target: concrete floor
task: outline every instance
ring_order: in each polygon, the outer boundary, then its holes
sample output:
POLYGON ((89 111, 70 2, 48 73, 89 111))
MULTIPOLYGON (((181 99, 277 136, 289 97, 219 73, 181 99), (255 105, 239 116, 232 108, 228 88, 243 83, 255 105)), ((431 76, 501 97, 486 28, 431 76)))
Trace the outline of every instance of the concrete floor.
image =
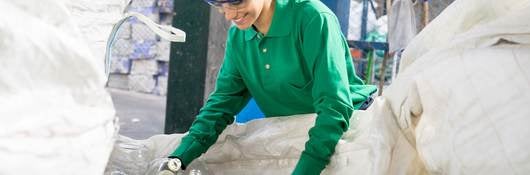
POLYGON ((165 113, 166 99, 164 96, 160 96, 116 89, 109 88, 108 90, 112 97, 115 109, 120 121, 120 134, 135 139, 145 139, 156 134, 162 134, 164 129, 165 113))

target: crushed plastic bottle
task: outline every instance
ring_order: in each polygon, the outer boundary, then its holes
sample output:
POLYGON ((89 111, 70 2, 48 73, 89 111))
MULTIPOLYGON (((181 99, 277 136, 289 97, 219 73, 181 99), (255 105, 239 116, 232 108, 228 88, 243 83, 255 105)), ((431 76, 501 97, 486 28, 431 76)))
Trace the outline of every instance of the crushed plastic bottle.
POLYGON ((141 143, 131 139, 126 142, 121 141, 123 140, 118 140, 115 146, 121 149, 114 149, 112 154, 116 154, 121 155, 118 159, 110 160, 113 162, 109 162, 109 166, 106 168, 105 175, 141 175, 145 174, 149 164, 148 164, 152 157, 148 149, 145 145, 141 143))
POLYGON ((202 175, 201 171, 197 169, 194 169, 190 171, 189 175, 202 175))
POLYGON ((164 164, 165 164, 171 159, 165 158, 157 158, 150 162, 146 172, 145 171, 145 175, 209 175, 213 174, 206 167, 206 166, 202 161, 198 160, 193 161, 184 171, 177 171, 176 173, 171 171, 164 170, 164 164))
POLYGON ((155 159, 149 163, 149 165, 145 174, 148 175, 173 175, 182 174, 182 170, 180 170, 180 161, 178 165, 172 165, 175 167, 171 167, 168 163, 172 159, 166 158, 157 158, 155 159))
POLYGON ((209 170, 204 162, 199 159, 196 159, 190 164, 184 173, 184 175, 212 175, 213 173, 209 170))

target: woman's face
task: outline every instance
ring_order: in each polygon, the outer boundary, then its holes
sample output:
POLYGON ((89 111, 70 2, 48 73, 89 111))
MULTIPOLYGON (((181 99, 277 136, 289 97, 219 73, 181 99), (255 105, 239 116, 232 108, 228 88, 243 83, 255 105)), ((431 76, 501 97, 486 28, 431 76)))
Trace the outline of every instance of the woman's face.
POLYGON ((264 0, 242 0, 240 3, 236 4, 224 3, 219 9, 223 12, 226 19, 231 21, 240 29, 246 29, 254 24, 259 17, 263 8, 264 4, 264 0))

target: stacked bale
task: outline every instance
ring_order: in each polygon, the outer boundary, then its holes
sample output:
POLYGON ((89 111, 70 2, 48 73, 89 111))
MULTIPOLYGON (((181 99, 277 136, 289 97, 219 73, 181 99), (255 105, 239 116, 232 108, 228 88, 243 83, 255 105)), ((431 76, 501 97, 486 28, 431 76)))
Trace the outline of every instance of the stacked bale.
MULTIPOLYGON (((145 93, 150 93, 160 95, 166 95, 167 89, 169 63, 170 41, 162 40, 144 24, 135 19, 131 19, 123 24, 120 29, 117 36, 116 41, 112 49, 111 74, 109 80, 109 87, 145 93)), ((171 25, 173 11, 173 1, 167 0, 133 0, 130 7, 126 10, 140 13, 157 23, 165 25, 171 25)))

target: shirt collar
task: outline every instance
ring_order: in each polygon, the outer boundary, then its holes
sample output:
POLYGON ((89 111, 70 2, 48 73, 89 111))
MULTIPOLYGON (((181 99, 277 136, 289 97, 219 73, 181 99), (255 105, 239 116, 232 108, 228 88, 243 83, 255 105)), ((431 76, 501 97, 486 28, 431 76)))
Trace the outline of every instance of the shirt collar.
MULTIPOLYGON (((292 20, 291 9, 291 5, 290 0, 275 0, 275 8, 271 25, 269 31, 266 36, 269 37, 276 37, 287 36, 290 32, 292 28, 293 25, 292 20)), ((249 27, 249 28, 245 30, 245 38, 247 41, 252 39, 259 33, 253 28, 255 27, 249 27)))

